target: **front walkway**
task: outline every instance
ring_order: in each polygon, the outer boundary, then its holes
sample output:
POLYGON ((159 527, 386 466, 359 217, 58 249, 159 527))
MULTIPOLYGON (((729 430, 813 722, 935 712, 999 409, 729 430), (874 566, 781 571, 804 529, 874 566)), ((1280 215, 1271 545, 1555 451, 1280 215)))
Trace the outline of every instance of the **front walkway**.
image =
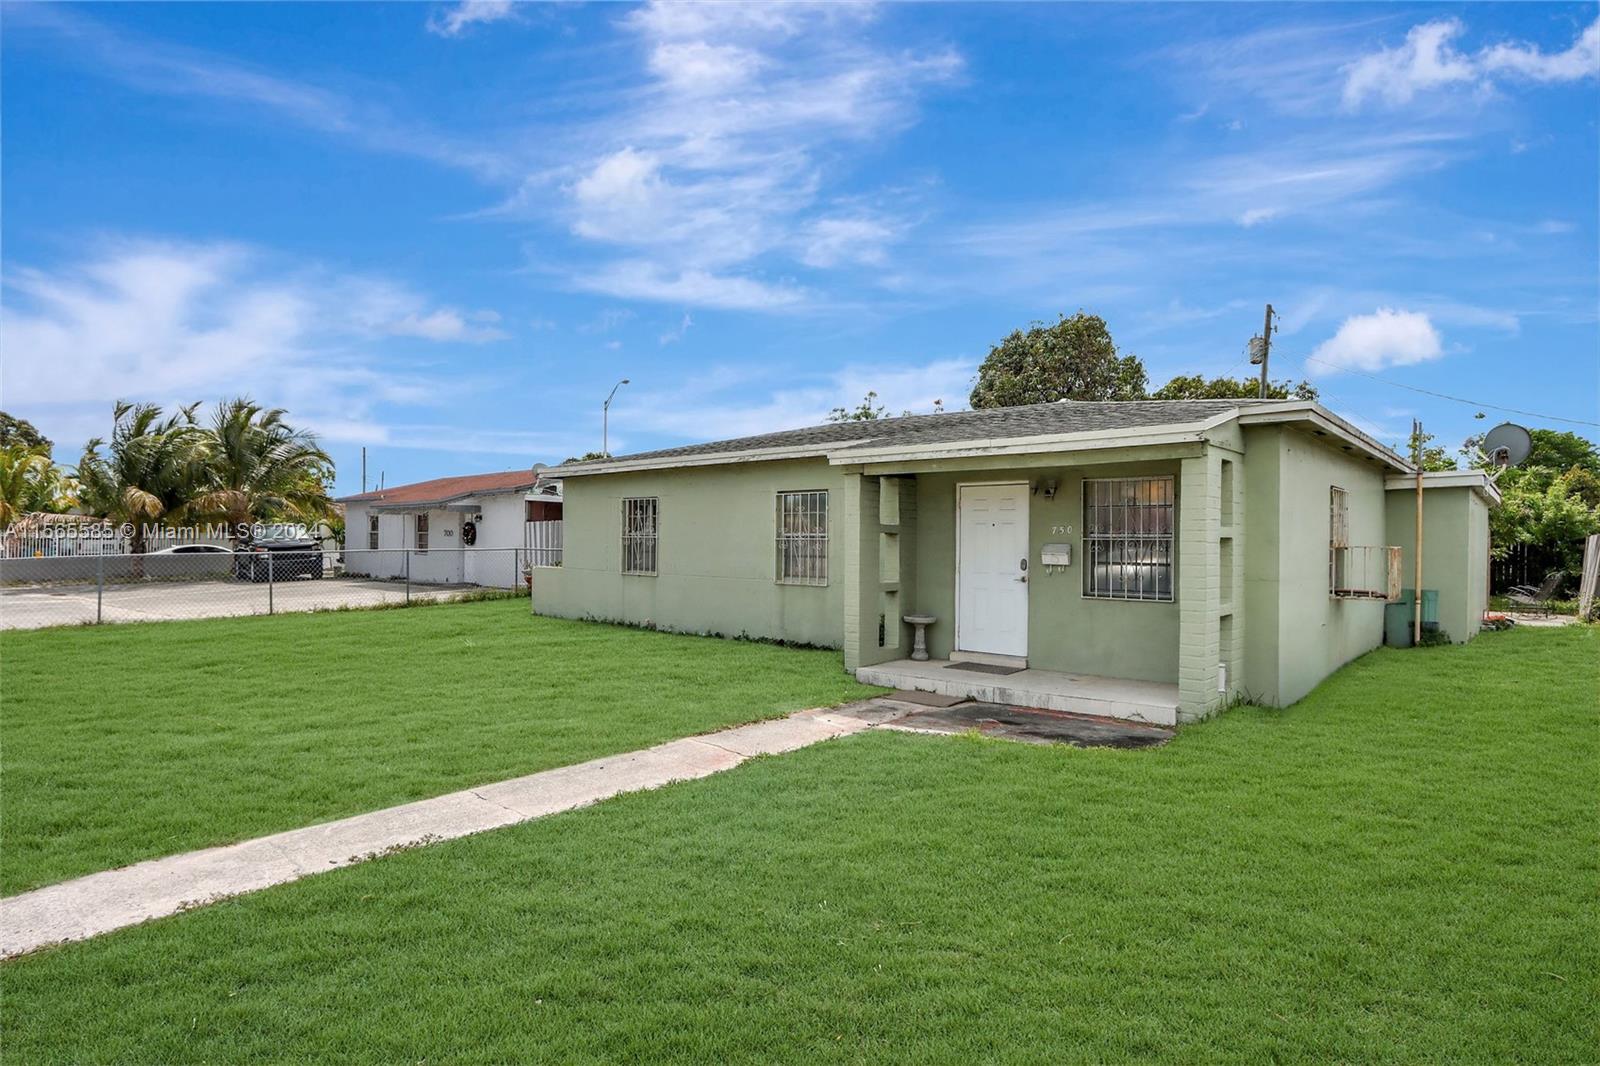
POLYGON ((0 957, 11 957, 57 943, 80 940, 212 902, 378 857, 390 851, 461 837, 589 805, 616 795, 704 777, 735 767, 755 755, 786 753, 834 737, 857 733, 903 713, 868 701, 828 710, 813 710, 570 766, 235 844, 152 860, 59 883, 0 900, 0 957))

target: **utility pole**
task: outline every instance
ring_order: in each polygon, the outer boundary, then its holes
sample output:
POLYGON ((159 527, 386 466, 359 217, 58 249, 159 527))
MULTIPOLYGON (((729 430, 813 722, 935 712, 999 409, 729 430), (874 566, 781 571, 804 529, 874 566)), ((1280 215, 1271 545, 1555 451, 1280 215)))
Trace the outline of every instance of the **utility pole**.
POLYGON ((1275 311, 1270 303, 1266 305, 1263 332, 1259 339, 1260 343, 1258 350, 1252 352, 1251 363, 1261 365, 1258 399, 1266 399, 1268 390, 1268 367, 1270 351, 1271 337, 1276 328, 1274 323, 1275 311))
POLYGON ((361 450, 361 477, 362 493, 366 494, 368 485, 367 474, 367 450, 364 445, 361 450))
POLYGON ((1413 646, 1419 646, 1421 642, 1423 590, 1423 565, 1422 561, 1424 526, 1423 508, 1424 486, 1422 459, 1422 449, 1424 440, 1421 420, 1414 419, 1412 439, 1412 460, 1416 469, 1415 488, 1416 492, 1415 509, 1413 634, 1413 646))

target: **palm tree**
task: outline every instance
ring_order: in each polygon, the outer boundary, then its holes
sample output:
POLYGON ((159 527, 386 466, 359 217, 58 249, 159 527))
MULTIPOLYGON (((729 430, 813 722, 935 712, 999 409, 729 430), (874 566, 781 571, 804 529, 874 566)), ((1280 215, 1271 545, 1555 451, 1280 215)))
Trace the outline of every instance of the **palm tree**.
POLYGON ((308 523, 319 521, 331 508, 327 487, 333 462, 309 432, 294 429, 285 422, 283 409, 267 409, 243 397, 219 404, 204 439, 206 481, 204 489, 191 503, 196 515, 227 522, 235 547, 242 538, 244 528, 255 522, 284 519, 308 523))
POLYGON ((118 402, 114 409, 114 425, 108 453, 103 438, 89 440, 77 469, 81 504, 94 515, 131 527, 130 552, 143 555, 146 545, 146 524, 186 518, 197 487, 203 485, 205 460, 204 434, 194 419, 195 403, 164 419, 158 405, 118 402))
POLYGON ((61 513, 76 505, 77 483, 63 468, 54 463, 47 449, 15 444, 0 448, 0 528, 8 527, 22 515, 41 512, 61 513))

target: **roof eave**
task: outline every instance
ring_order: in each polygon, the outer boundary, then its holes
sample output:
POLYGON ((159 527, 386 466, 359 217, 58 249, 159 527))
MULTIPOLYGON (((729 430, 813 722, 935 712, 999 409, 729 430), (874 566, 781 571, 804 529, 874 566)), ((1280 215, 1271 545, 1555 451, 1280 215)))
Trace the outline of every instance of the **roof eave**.
POLYGON ((1208 431, 1230 420, 1236 413, 1230 410, 1225 417, 1215 417, 1202 422, 1115 430, 1097 430, 1009 439, 954 441, 908 446, 836 448, 828 453, 828 462, 833 466, 926 460, 955 459, 1091 450, 1109 447, 1141 447, 1195 442, 1205 439, 1208 431))
POLYGON ((708 466, 791 459, 818 458, 827 455, 831 446, 814 444, 800 447, 786 447, 634 459, 624 459, 607 462, 596 461, 568 470, 558 467, 546 470, 546 476, 551 479, 691 467, 708 466))
POLYGON ((1284 424, 1305 423, 1315 431, 1341 440, 1352 449, 1403 474, 1415 473, 1415 468, 1398 454, 1352 424, 1314 401, 1303 400, 1286 402, 1255 408, 1242 408, 1238 415, 1240 425, 1263 424, 1284 424))
MULTIPOLYGON (((1469 488, 1492 506, 1500 505, 1503 497, 1494 480, 1484 471, 1476 470, 1425 471, 1422 475, 1424 491, 1439 488, 1469 488)), ((1415 490, 1416 478, 1414 473, 1406 475, 1392 475, 1385 480, 1385 488, 1390 491, 1415 490)))

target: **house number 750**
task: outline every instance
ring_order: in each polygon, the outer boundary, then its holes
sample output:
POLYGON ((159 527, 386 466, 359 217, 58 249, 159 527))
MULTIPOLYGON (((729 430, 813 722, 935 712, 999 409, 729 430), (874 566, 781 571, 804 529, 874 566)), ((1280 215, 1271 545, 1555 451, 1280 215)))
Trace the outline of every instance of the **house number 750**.
POLYGON ((1051 535, 1063 535, 1070 534, 1070 526, 1054 525, 1051 528, 1051 535))

